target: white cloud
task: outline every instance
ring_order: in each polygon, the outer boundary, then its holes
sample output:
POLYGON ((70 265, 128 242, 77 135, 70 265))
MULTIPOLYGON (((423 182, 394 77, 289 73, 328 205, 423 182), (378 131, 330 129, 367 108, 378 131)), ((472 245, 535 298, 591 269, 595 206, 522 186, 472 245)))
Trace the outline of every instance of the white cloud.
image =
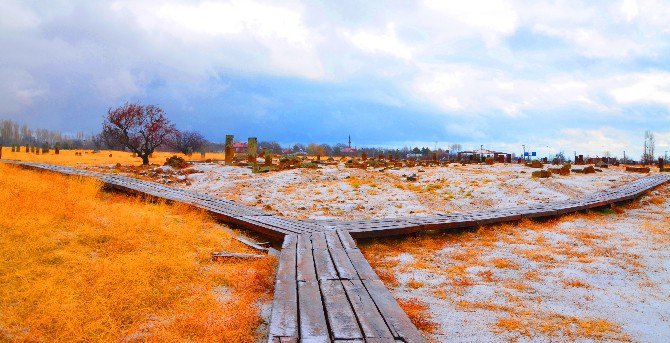
POLYGON ((223 3, 206 1, 185 4, 176 2, 147 4, 132 1, 114 4, 115 11, 128 10, 133 14, 146 34, 163 50, 172 51, 175 58, 163 58, 164 63, 200 73, 216 73, 218 68, 230 69, 248 73, 296 76, 313 79, 324 78, 324 72, 315 45, 320 37, 305 25, 301 7, 280 6, 254 1, 241 1, 236 0, 223 3))
POLYGON ((28 73, 24 71, 0 67, 0 77, 3 81, 0 84, 0 102, 2 105, 2 111, 9 113, 20 112, 32 106, 42 97, 47 93, 47 89, 39 85, 37 81, 28 73))
POLYGON ((39 24, 39 18, 28 8, 17 2, 9 1, 0 2, 0 28, 4 29, 15 30, 33 29, 39 24))
MULTIPOLYGON (((630 115, 626 110, 653 103, 670 109, 670 68, 664 59, 670 46, 670 3, 658 0, 627 0, 600 3, 569 0, 523 2, 515 0, 440 1, 367 3, 242 0, 220 1, 142 1, 34 3, 8 0, 0 3, 0 66, 4 66, 2 87, 3 113, 16 114, 41 102, 46 109, 56 100, 78 104, 83 97, 106 106, 111 102, 145 96, 154 79, 165 87, 161 91, 196 113, 200 105, 188 100, 213 88, 212 81, 242 75, 264 80, 279 77, 276 84, 260 86, 284 91, 282 82, 309 84, 331 86, 337 94, 309 94, 310 100, 319 99, 327 108, 329 100, 347 98, 353 103, 369 103, 406 108, 411 111, 443 112, 445 131, 464 135, 467 125, 449 120, 456 117, 481 120, 496 119, 526 121, 531 115, 538 125, 552 125, 555 113, 588 112, 593 125, 606 125, 627 115, 636 116, 636 126, 661 126, 642 110, 630 115)), ((255 110, 282 109, 279 102, 257 102, 255 110)), ((480 126, 475 134, 485 137, 495 129, 480 126)), ((209 99, 219 98, 238 85, 231 84, 209 99)), ((304 101, 298 90, 293 104, 304 101)), ((347 110, 334 105, 333 113, 347 110)))
POLYGON ((343 36, 350 40, 352 44, 362 51, 373 53, 381 53, 390 55, 405 60, 410 60, 412 57, 412 48, 400 40, 397 36, 395 27, 393 24, 389 23, 384 31, 380 33, 363 31, 352 33, 347 31, 343 32, 343 36))
POLYGON ((638 17, 639 13, 639 8, 636 0, 623 0, 620 9, 626 21, 630 22, 631 21, 638 17))
POLYGON ((670 109, 670 72, 650 72, 648 73, 640 73, 618 78, 620 83, 619 86, 611 90, 612 97, 619 103, 624 104, 658 104, 666 106, 670 109))
POLYGON ((424 5, 429 9, 435 11, 443 17, 444 23, 451 21, 455 21, 461 23, 471 29, 479 30, 488 33, 492 33, 500 35, 504 35, 512 33, 517 28, 518 20, 516 10, 511 1, 502 0, 483 0, 455 1, 425 0, 424 5))
POLYGON ((434 104, 447 111, 457 111, 465 113, 478 113, 495 111, 489 114, 495 116, 501 111, 511 117, 519 117, 524 110, 544 110, 576 105, 581 106, 597 111, 603 111, 609 108, 600 103, 595 95, 599 90, 595 80, 586 80, 567 74, 550 75, 544 79, 522 79, 500 70, 480 68, 474 68, 465 64, 459 65, 424 65, 416 78, 412 81, 411 90, 419 99, 434 104))

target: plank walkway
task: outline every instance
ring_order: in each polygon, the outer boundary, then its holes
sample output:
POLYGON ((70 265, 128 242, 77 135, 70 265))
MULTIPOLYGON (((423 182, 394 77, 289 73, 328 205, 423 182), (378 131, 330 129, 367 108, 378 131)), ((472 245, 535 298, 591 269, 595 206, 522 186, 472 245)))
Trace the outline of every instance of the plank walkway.
POLYGON ((205 210, 224 222, 283 239, 283 245, 280 253, 270 327, 269 342, 424 342, 425 340, 400 307, 365 259, 352 238, 360 238, 406 234, 424 230, 456 229, 532 218, 549 217, 603 206, 633 199, 654 188, 670 181, 670 174, 655 174, 644 177, 622 186, 602 191, 576 199, 526 206, 404 218, 348 221, 328 220, 298 220, 282 217, 231 201, 135 178, 55 165, 2 160, 2 162, 19 165, 26 168, 51 171, 69 175, 92 177, 115 189, 188 204, 205 210))
POLYGON ((330 230, 315 233, 286 236, 282 248, 277 275, 270 328, 270 342, 324 342, 335 341, 358 342, 424 342, 424 339, 378 277, 364 257, 349 234, 340 230, 330 230))

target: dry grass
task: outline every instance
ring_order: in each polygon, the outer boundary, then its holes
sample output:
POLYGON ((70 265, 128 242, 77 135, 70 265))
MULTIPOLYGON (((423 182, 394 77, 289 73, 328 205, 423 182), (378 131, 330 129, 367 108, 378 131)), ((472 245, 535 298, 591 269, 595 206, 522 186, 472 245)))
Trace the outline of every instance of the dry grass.
POLYGON ((359 189, 361 185, 365 185, 374 188, 378 187, 378 186, 373 179, 369 178, 362 178, 353 176, 349 178, 348 177, 347 182, 355 189, 359 189))
POLYGON ((665 203, 666 199, 662 197, 656 196, 657 197, 652 197, 648 199, 649 202, 655 205, 661 205, 665 203))
POLYGON ((585 282, 581 280, 577 279, 570 279, 568 280, 563 280, 563 283, 566 288, 588 288, 591 286, 585 282))
POLYGON ((519 265, 508 259, 502 258, 495 258, 490 261, 492 265, 499 269, 511 269, 516 270, 520 269, 519 265))
POLYGON ((0 165, 0 256, 0 340, 21 341, 117 341, 122 340, 175 341, 238 341, 251 342, 257 339, 256 329, 262 321, 257 304, 258 300, 268 301, 271 297, 276 260, 269 258, 253 261, 211 262, 210 252, 223 250, 243 252, 247 249, 235 241, 203 213, 184 207, 146 203, 138 199, 102 192, 100 183, 87 179, 69 178, 55 174, 41 173, 0 165))
MULTIPOLYGON (((103 150, 95 153, 90 150, 61 150, 57 156, 52 148, 48 154, 43 154, 25 153, 23 146, 20 152, 11 152, 11 147, 4 147, 2 151, 2 158, 7 159, 55 164, 72 166, 81 164, 86 165, 115 164, 119 163, 123 165, 141 165, 141 159, 133 156, 131 152, 125 151, 103 150), (80 152, 82 156, 74 155, 80 152)), ((173 152, 155 152, 149 163, 162 165, 168 157, 175 155, 184 156, 186 160, 193 161, 203 161, 208 159, 219 160, 225 159, 225 153, 207 153, 203 159, 199 153, 195 153, 191 156, 185 156, 181 154, 173 152)))
POLYGON ((427 305, 419 300, 417 299, 406 299, 408 300, 399 299, 398 302, 400 306, 403 310, 408 316, 414 325, 421 331, 430 333, 435 332, 438 327, 437 323, 433 322, 427 305))
POLYGON ((407 286, 414 289, 417 289, 425 286, 425 282, 417 280, 413 278, 407 282, 407 286))

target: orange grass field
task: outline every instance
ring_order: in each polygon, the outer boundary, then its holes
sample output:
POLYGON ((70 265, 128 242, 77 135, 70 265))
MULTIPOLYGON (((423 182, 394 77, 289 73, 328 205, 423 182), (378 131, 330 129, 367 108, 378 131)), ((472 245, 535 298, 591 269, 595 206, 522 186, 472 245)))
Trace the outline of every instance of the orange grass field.
MULTIPOLYGON (((138 198, 101 191, 102 184, 93 180, 31 171, 0 164, 0 299, 0 341, 206 341, 251 342, 260 339, 257 328, 262 324, 260 305, 271 301, 276 259, 271 257, 255 260, 235 260, 227 262, 212 262, 210 253, 214 251, 249 252, 247 247, 237 242, 218 224, 199 211, 182 206, 147 202, 138 198)), ((75 161, 69 151, 60 156, 38 156, 43 158, 75 161)))
MULTIPOLYGON (((104 150, 94 153, 90 150, 61 150, 57 156, 53 149, 45 154, 25 153, 25 147, 21 147, 20 152, 11 152, 11 147, 4 147, 2 150, 2 158, 5 159, 55 164, 73 166, 80 164, 86 165, 114 164, 119 163, 123 165, 141 165, 141 159, 133 156, 131 152, 126 151, 104 150), (74 155, 81 152, 81 156, 74 155)), ((186 157, 187 160, 194 161, 203 161, 208 159, 219 160, 224 160, 225 154, 222 152, 213 153, 206 153, 203 159, 199 153, 195 153, 191 156, 186 157)), ((175 155, 180 156, 184 156, 183 154, 174 152, 155 152, 150 160, 150 164, 155 164, 162 165, 168 157, 175 155)))

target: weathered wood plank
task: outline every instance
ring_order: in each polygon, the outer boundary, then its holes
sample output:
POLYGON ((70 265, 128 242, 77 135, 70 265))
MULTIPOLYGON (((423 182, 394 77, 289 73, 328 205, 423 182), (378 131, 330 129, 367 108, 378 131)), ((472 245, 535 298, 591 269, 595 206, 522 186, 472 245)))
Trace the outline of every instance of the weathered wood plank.
POLYGON ((321 280, 320 282, 323 299, 332 336, 335 340, 346 339, 362 339, 363 335, 359 327, 357 319, 350 304, 342 284, 340 280, 321 280))
POLYGON ((363 284, 386 322, 391 332, 395 338, 403 339, 407 342, 425 342, 425 339, 403 311, 381 281, 377 280, 362 280, 363 284))
POLYGON ((320 289, 317 281, 298 281, 299 324, 300 328, 300 337, 302 342, 313 341, 319 341, 324 342, 330 340, 320 289))
POLYGON ((350 280, 357 279, 358 275, 356 271, 345 250, 342 248, 338 249, 334 248, 329 250, 334 265, 338 275, 340 279, 350 280))
POLYGON ((353 239, 350 234, 343 230, 337 230, 338 236, 339 236, 343 246, 346 249, 358 249, 357 245, 353 239))
POLYGON ((378 277, 372 268, 363 255, 360 250, 356 249, 347 249, 346 252, 348 256, 358 275, 358 279, 378 279, 378 277))
POLYGON ((298 281, 313 282, 317 281, 317 276, 315 266, 315 261, 313 253, 313 250, 309 249, 297 249, 296 277, 298 281))
POLYGON ((319 249, 315 248, 313 251, 314 257, 314 263, 316 267, 317 275, 318 280, 334 280, 339 279, 336 269, 331 257, 330 253, 328 249, 319 249))
MULTIPOLYGON (((284 239, 283 246, 279 259, 279 265, 277 271, 277 277, 275 283, 275 288, 272 311, 272 317, 269 330, 269 337, 271 342, 275 336, 276 337, 287 337, 288 341, 292 339, 297 339, 299 335, 298 326, 298 296, 296 276, 296 236, 290 235, 284 239)), ((279 341, 285 341, 283 338, 279 341)))
POLYGON ((222 261, 228 259, 236 259, 234 258, 243 259, 257 259, 266 257, 266 255, 252 254, 239 253, 219 252, 211 252, 212 260, 217 261, 222 261))
POLYGON ((360 280, 344 280, 342 283, 352 306, 358 318, 364 335, 366 339, 375 338, 380 338, 393 339, 393 335, 370 295, 365 288, 360 280))

